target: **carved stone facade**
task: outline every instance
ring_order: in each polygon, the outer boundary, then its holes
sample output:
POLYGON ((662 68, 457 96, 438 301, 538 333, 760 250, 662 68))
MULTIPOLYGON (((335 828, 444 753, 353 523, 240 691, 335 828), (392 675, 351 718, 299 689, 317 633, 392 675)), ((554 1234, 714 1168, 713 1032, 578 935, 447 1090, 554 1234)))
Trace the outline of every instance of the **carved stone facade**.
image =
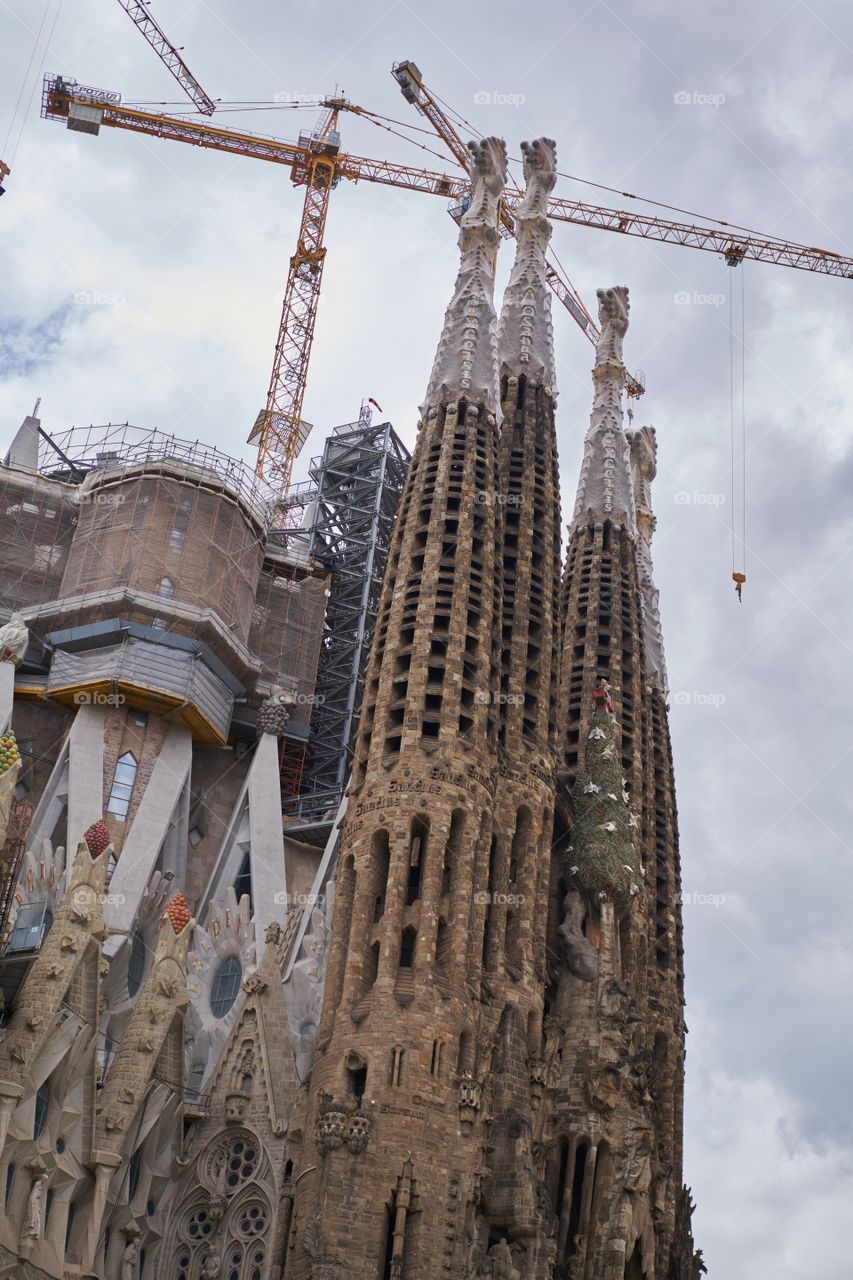
MULTIPOLYGON (((493 137, 471 146, 472 197, 460 223, 460 271, 444 323, 391 547, 369 664, 346 809, 301 911, 287 911, 290 868, 279 822, 277 737, 288 731, 293 700, 274 686, 257 692, 259 738, 251 753, 208 780, 222 812, 216 839, 196 858, 189 838, 197 748, 167 717, 129 725, 127 712, 83 706, 68 727, 33 823, 38 836, 18 868, 12 931, 44 907, 31 955, 0 970, 10 995, 0 1034, 0 1179, 7 1177, 0 1260, 27 1276, 99 1276, 111 1280, 698 1280, 704 1266, 691 1236, 692 1201, 682 1182, 683 980, 678 841, 662 642, 650 553, 656 443, 650 427, 625 435, 622 408, 628 289, 601 289, 593 409, 563 573, 555 416, 556 384, 546 263, 548 198, 556 178, 556 145, 546 137, 523 146, 526 193, 518 208, 517 250, 499 321, 492 298, 506 147, 493 137), (128 750, 144 767, 122 823, 100 821, 128 750), (73 848, 85 827, 88 837, 68 859, 53 837, 67 830, 73 848)), ((9 671, 28 642, 16 621, 7 637, 9 671)))

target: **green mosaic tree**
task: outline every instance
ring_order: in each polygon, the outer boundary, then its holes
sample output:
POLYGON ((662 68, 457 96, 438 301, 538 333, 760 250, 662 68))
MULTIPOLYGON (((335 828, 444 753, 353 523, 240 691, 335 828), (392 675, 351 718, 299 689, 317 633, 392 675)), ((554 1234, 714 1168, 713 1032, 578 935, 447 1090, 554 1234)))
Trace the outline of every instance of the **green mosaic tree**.
POLYGON ((593 694, 596 704, 584 752, 583 767, 576 780, 573 795, 576 816, 572 839, 564 858, 566 883, 569 889, 578 889, 591 906, 610 898, 619 917, 627 913, 642 884, 641 862, 633 840, 635 827, 615 739, 615 724, 608 682, 600 681, 593 694))

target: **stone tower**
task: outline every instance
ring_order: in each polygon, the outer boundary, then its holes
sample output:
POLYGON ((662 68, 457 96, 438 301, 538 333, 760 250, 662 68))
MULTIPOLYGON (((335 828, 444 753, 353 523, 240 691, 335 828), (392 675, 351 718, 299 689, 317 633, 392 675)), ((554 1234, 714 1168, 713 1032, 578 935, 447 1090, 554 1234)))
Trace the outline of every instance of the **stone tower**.
POLYGON ((677 848, 662 655, 650 555, 654 434, 641 431, 630 446, 622 428, 622 340, 627 324, 627 290, 602 291, 593 411, 561 600, 559 487, 554 423, 555 377, 545 254, 550 234, 546 204, 555 179, 555 145, 547 138, 524 146, 526 192, 517 209, 517 253, 498 326, 493 301, 498 205, 507 166, 502 142, 471 144, 472 200, 461 222, 459 275, 440 339, 393 541, 367 676, 346 821, 342 829, 324 1004, 304 1110, 292 1136, 302 1138, 284 1272, 288 1280, 625 1280, 697 1280, 688 1197, 681 1189, 680 1104, 683 1052, 677 848))
POLYGON ((684 1043, 682 946, 677 821, 666 703, 666 678, 650 547, 654 524, 649 487, 655 473, 656 446, 653 428, 625 434, 620 400, 623 386, 622 342, 628 323, 628 289, 618 287, 598 291, 601 331, 593 372, 594 402, 570 536, 564 581, 560 724, 562 759, 552 875, 551 937, 561 957, 557 989, 546 1024, 546 1070, 554 1091, 546 1130, 549 1140, 549 1185, 558 1219, 556 1275, 588 1280, 693 1280, 704 1268, 690 1233, 691 1197, 682 1187, 682 1114, 684 1043))

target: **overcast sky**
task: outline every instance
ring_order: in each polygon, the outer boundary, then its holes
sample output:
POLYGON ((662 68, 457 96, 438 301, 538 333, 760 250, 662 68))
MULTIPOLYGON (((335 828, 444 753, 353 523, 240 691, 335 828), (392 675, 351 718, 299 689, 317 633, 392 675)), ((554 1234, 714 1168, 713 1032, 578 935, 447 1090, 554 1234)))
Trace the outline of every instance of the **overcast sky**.
MULTIPOLYGON (((853 599, 851 282, 752 262, 734 271, 710 254, 559 224, 553 242, 570 277, 589 302, 598 287, 624 282, 632 292, 626 362, 648 379, 634 424, 654 423, 660 444, 655 557, 669 667, 684 876, 689 1027, 686 1175, 698 1202, 694 1230, 715 1280, 851 1280, 848 1216, 853 1198, 851 830, 853 599), (739 607, 732 588, 731 526, 743 517, 731 500, 730 295, 735 322, 736 408, 741 409, 741 289, 745 290, 748 581, 739 607)), ((296 3, 155 1, 154 11, 213 98, 279 104, 273 109, 222 115, 225 124, 292 139, 316 118, 283 102, 342 88, 352 101, 411 125, 421 123, 389 74, 392 61, 413 57, 429 85, 480 131, 504 136, 514 158, 523 138, 554 136, 563 173, 851 255, 853 14, 846 3, 585 3, 296 3)), ((106 129, 95 139, 39 119, 36 91, 0 209, 0 420, 5 441, 40 395, 45 428, 128 420, 253 456, 242 442, 264 401, 283 287, 303 200, 280 167, 106 129)), ((332 197, 327 264, 305 413, 316 425, 297 477, 331 425, 356 418, 361 398, 373 395, 409 445, 456 266, 455 230, 440 199, 363 184, 341 184, 332 197)), ((77 0, 62 7, 43 67, 139 100, 179 103, 179 89, 114 0, 77 0)), ((564 511, 570 512, 590 405, 592 350, 565 312, 555 312, 564 511)), ((42 0, 0 0, 0 140, 5 133, 41 18, 42 0)), ((343 119, 344 149, 452 171, 453 165, 360 118, 343 119)), ((620 205, 621 198, 563 177, 556 194, 620 205)), ((512 257, 505 244, 498 272, 502 286, 512 257)))

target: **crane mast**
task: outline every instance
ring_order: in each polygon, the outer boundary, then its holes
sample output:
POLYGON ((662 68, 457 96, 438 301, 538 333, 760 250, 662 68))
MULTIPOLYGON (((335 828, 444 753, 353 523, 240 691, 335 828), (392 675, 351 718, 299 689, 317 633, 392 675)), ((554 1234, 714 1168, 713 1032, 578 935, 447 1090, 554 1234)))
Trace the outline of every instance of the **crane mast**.
POLYGON ((326 254, 324 235, 331 192, 336 181, 335 160, 341 146, 337 125, 342 103, 330 107, 317 130, 300 138, 308 155, 300 168, 294 167, 294 182, 304 181, 306 189, 296 251, 291 258, 272 370, 265 407, 259 414, 249 436, 249 442, 258 442, 256 472, 283 494, 291 483, 293 464, 311 429, 302 416, 302 411, 326 254))

